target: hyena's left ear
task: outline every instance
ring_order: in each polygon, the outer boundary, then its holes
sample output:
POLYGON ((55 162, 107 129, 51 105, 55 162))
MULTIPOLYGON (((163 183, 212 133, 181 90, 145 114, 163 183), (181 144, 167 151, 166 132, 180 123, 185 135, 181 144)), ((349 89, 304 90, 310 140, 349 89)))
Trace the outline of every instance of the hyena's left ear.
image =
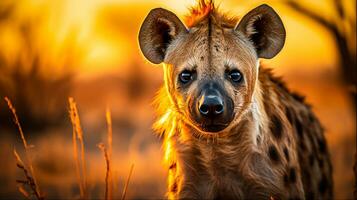
POLYGON ((161 8, 152 9, 145 19, 140 29, 139 34, 139 42, 140 48, 145 57, 151 62, 155 64, 159 64, 164 60, 168 46, 179 34, 186 33, 187 29, 177 16, 173 13, 167 10, 161 8))
POLYGON ((240 32, 248 38, 253 44, 256 50, 258 57, 263 58, 273 58, 277 54, 278 54, 284 45, 285 41, 286 33, 282 21, 278 15, 270 6, 264 4, 259 6, 252 10, 243 17, 238 24, 235 30, 240 32))

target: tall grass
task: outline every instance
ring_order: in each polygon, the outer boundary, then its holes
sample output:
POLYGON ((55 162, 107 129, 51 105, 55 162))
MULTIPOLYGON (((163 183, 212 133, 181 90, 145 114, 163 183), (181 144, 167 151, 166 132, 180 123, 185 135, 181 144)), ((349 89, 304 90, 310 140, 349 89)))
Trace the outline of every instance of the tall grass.
POLYGON ((107 149, 103 143, 101 143, 97 145, 101 150, 103 153, 106 163, 106 168, 105 185, 105 200, 108 200, 112 199, 110 185, 110 180, 109 180, 111 169, 109 157, 107 149))
POLYGON ((36 178, 33 167, 31 156, 29 151, 32 146, 28 145, 27 141, 26 140, 20 123, 18 117, 16 113, 16 110, 11 101, 9 98, 5 97, 5 101, 6 101, 9 108, 13 115, 14 121, 17 127, 21 137, 24 147, 27 164, 24 163, 19 155, 16 150, 15 148, 14 150, 14 154, 16 161, 17 167, 22 170, 26 179, 25 181, 21 180, 16 181, 21 184, 18 188, 21 194, 22 193, 26 198, 30 198, 32 196, 25 190, 24 186, 28 186, 31 190, 31 194, 35 196, 36 199, 41 200, 45 198, 41 195, 41 193, 36 178))
POLYGON ((71 97, 67 100, 69 100, 69 111, 72 125, 73 129, 72 133, 73 133, 72 137, 73 143, 73 150, 74 158, 76 165, 76 170, 78 182, 80 190, 80 195, 81 199, 83 199, 87 198, 87 188, 86 169, 85 156, 84 151, 85 153, 83 138, 83 132, 81 126, 80 120, 77 107, 75 102, 73 98, 71 97), (78 151, 77 138, 80 143, 81 155, 81 159, 79 159, 78 155, 78 151))
MULTIPOLYGON (((5 97, 8 106, 13 115, 14 121, 17 127, 21 137, 25 151, 26 159, 26 164, 21 158, 15 148, 14 151, 14 155, 16 160, 16 164, 19 169, 23 171, 26 180, 17 180, 19 192, 27 199, 34 198, 38 200, 44 200, 44 196, 41 194, 37 180, 35 175, 31 157, 29 150, 33 147, 27 143, 26 139, 14 107, 9 98, 5 97), (25 188, 29 187, 30 191, 25 188)), ((80 193, 80 199, 89 199, 87 187, 85 152, 83 132, 79 115, 76 103, 72 97, 68 98, 69 106, 69 113, 72 125, 72 131, 73 153, 75 164, 76 172, 80 193)), ((112 151, 112 124, 111 113, 109 109, 106 110, 107 134, 108 149, 103 143, 98 144, 98 147, 102 150, 106 163, 105 190, 105 200, 111 200, 113 197, 112 151)), ((132 176, 134 165, 132 164, 123 190, 122 199, 124 200, 126 196, 131 176, 132 176)))
POLYGON ((107 175, 106 186, 108 189, 108 200, 112 200, 113 182, 112 166, 111 168, 112 164, 112 122, 111 113, 108 107, 106 110, 107 134, 108 149, 107 162, 107 175))
POLYGON ((122 200, 124 200, 126 196, 128 187, 132 173, 134 168, 134 164, 132 164, 130 170, 130 171, 125 184, 122 196, 122 200))

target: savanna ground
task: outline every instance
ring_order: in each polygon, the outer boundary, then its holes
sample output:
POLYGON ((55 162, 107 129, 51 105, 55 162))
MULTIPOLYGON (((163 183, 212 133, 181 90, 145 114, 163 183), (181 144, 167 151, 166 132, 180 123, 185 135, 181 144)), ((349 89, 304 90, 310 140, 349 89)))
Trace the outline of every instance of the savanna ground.
MULTIPOLYGON (((116 1, 112 0, 98 1, 31 1, 27 0, 13 1, 0 1, 0 116, 0 199, 22 198, 22 194, 18 191, 16 180, 23 178, 23 172, 17 168, 13 152, 15 147, 20 155, 24 155, 22 142, 4 98, 7 95, 13 102, 28 142, 35 147, 31 149, 35 174, 41 190, 47 198, 78 198, 80 193, 77 182, 72 142, 72 126, 69 114, 68 96, 74 97, 77 104, 84 134, 85 155, 89 196, 93 198, 104 198, 106 166, 102 151, 96 145, 107 140, 106 109, 110 108, 112 116, 113 142, 112 156, 113 197, 120 198, 131 164, 135 164, 127 193, 127 199, 136 198, 161 198, 165 195, 166 173, 162 165, 162 152, 160 148, 160 141, 153 133, 151 128, 155 115, 151 102, 162 82, 162 68, 150 65, 139 52, 137 41, 137 32, 143 19, 150 9, 157 7, 164 7, 175 12, 182 18, 187 8, 195 1, 116 1)), ((321 121, 325 129, 334 169, 335 193, 336 199, 352 199, 354 179, 352 168, 354 159, 356 126, 356 112, 349 94, 351 87, 346 87, 345 78, 339 66, 339 55, 333 37, 324 27, 286 5, 285 1, 265 1, 273 6, 281 16, 287 29, 287 41, 283 50, 274 60, 262 60, 263 64, 274 69, 275 74, 282 76, 289 88, 304 95, 321 121)), ((264 1, 244 1, 223 0, 218 2, 222 8, 240 16, 264 1)), ((337 15, 329 4, 333 1, 318 0, 313 2, 303 0, 303 5, 325 15, 325 19, 333 19, 337 15)), ((355 1, 342 1, 349 17, 355 19, 355 1)), ((351 30, 354 37, 347 41, 355 53, 355 27, 351 30)))

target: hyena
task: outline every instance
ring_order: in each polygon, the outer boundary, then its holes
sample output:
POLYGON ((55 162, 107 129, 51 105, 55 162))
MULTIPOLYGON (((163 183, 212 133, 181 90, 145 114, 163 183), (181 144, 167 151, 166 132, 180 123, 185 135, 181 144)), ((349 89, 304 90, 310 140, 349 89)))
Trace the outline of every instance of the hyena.
POLYGON ((139 34, 139 42, 142 53, 151 62, 156 64, 163 63, 164 75, 164 87, 160 90, 157 100, 159 118, 154 126, 163 138, 168 174, 168 198, 175 199, 331 199, 333 194, 332 189, 332 169, 326 142, 321 125, 309 106, 304 102, 304 98, 288 90, 280 79, 273 76, 271 71, 260 66, 259 58, 271 59, 284 47, 286 33, 281 19, 272 8, 264 4, 252 10, 239 20, 235 17, 230 17, 220 12, 212 2, 201 0, 196 7, 192 7, 185 26, 173 12, 160 8, 152 9, 142 24, 139 34))

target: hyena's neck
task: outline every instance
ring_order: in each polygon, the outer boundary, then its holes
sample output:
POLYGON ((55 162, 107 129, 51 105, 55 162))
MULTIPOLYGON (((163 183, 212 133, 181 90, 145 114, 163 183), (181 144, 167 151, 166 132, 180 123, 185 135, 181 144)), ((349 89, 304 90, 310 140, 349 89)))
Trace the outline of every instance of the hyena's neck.
MULTIPOLYGON (((198 131, 188 125, 178 116, 170 116, 170 126, 164 130, 164 160, 167 166, 169 172, 168 181, 168 197, 173 200, 178 191, 186 191, 185 187, 190 187, 188 183, 192 183, 198 187, 204 187, 225 188, 219 183, 224 183, 227 177, 227 183, 233 184, 227 187, 235 187, 249 182, 251 174, 258 174, 259 172, 254 168, 260 168, 266 165, 265 161, 258 158, 258 150, 251 133, 257 130, 254 121, 254 113, 250 110, 246 112, 242 122, 231 129, 231 132, 223 137, 208 138, 203 136, 198 138, 198 131), (230 177, 236 177, 233 179, 230 177)), ((209 197, 213 198, 214 194, 202 194, 196 198, 209 197)), ((208 188, 202 188, 203 192, 208 188)), ((194 198, 189 195, 188 198, 194 198)), ((236 190, 240 190, 238 187, 236 190)))
POLYGON ((166 120, 166 126, 162 126, 163 138, 164 160, 169 170, 170 177, 182 178, 184 176, 193 177, 198 170, 210 177, 215 177, 226 176, 225 170, 237 169, 242 172, 241 176, 244 177, 246 173, 253 170, 251 160, 255 159, 258 151, 260 151, 256 143, 257 138, 262 139, 259 133, 254 132, 260 130, 256 123, 256 113, 257 106, 252 104, 242 117, 242 121, 230 129, 230 132, 223 137, 214 137, 208 138, 200 135, 196 129, 186 124, 180 116, 172 114, 173 110, 169 111, 167 115, 162 118, 166 120), (226 169, 220 170, 223 166, 226 169))

